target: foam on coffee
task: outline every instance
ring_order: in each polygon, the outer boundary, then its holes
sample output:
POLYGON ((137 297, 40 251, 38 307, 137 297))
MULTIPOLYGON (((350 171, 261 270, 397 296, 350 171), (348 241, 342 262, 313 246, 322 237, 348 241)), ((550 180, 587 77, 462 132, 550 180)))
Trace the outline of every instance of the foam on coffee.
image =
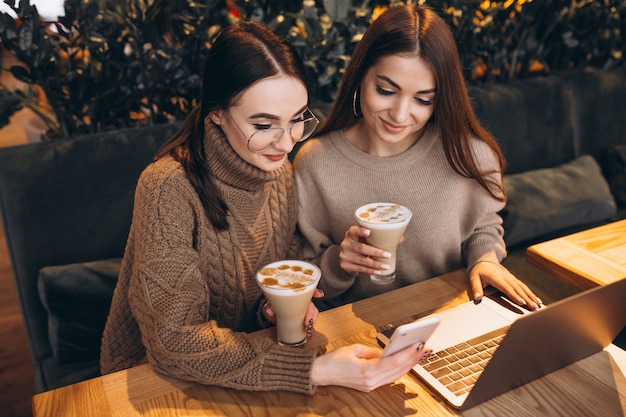
POLYGON ((357 218, 361 221, 379 224, 390 224, 402 222, 410 218, 412 214, 410 210, 403 206, 398 204, 388 203, 372 203, 361 207, 357 213, 357 218))
POLYGON ((274 290, 278 293, 285 290, 303 291, 304 289, 317 281, 316 271, 309 263, 301 263, 297 261, 281 261, 266 266, 258 272, 258 281, 268 290, 274 290))

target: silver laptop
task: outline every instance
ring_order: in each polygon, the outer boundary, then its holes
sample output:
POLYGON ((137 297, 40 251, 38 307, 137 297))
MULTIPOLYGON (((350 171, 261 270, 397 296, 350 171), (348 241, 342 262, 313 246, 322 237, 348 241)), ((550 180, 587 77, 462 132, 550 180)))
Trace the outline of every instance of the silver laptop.
MULTIPOLYGON (((600 351, 609 345, 626 325, 626 278, 610 284, 585 291, 532 312, 511 303, 499 293, 483 298, 481 303, 468 302, 446 311, 434 314, 440 319, 440 324, 426 344, 434 353, 426 362, 413 368, 416 374, 450 404, 457 409, 467 409, 524 384, 600 351)), ((378 338, 384 346, 388 340, 389 331, 378 333, 378 338)))

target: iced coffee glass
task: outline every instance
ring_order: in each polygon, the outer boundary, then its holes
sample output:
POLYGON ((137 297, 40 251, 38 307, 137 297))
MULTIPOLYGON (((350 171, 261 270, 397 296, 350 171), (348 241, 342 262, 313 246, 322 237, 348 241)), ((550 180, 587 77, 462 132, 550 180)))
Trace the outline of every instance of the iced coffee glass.
POLYGON ((306 343, 306 334, 304 324, 305 315, 315 289, 321 276, 321 270, 315 265, 307 262, 295 260, 282 260, 266 265, 256 273, 256 278, 265 296, 270 303, 276 315, 276 324, 278 344, 284 346, 300 346, 306 343))
POLYGON ((411 210, 399 204, 381 202, 364 205, 355 211, 355 216, 359 226, 366 228, 370 230, 370 234, 367 240, 368 244, 377 248, 385 250, 391 254, 391 258, 373 258, 379 261, 387 264, 391 267, 384 271, 384 275, 369 275, 372 282, 378 284, 388 284, 393 282, 396 277, 396 258, 397 246, 407 227, 412 216, 411 210))

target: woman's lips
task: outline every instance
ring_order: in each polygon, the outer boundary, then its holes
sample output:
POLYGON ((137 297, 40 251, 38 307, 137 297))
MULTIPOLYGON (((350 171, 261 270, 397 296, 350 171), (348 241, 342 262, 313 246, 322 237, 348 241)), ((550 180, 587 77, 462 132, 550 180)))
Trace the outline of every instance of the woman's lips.
POLYGON ((383 119, 381 119, 381 121, 383 125, 386 130, 392 133, 399 133, 403 131, 406 127, 406 125, 397 125, 389 122, 383 119))
POLYGON ((264 156, 268 159, 273 162, 278 162, 280 161, 284 158, 286 154, 275 155, 271 154, 265 154, 264 156))

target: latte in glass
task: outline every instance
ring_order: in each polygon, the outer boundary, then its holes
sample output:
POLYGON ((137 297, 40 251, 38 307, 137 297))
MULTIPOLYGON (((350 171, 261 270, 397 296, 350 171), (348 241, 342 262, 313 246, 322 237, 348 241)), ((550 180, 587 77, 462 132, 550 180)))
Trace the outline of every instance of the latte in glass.
POLYGON ((384 275, 369 275, 372 282, 378 284, 388 284, 393 282, 396 277, 396 265, 397 247, 412 217, 412 213, 410 209, 398 204, 382 202, 368 204, 358 208, 355 212, 355 216, 359 226, 366 228, 370 230, 370 234, 366 240, 368 244, 377 248, 385 250, 391 254, 391 258, 373 258, 376 260, 387 264, 391 267, 384 271, 384 275))
POLYGON ((306 343, 306 333, 304 323, 307 308, 321 276, 321 270, 315 265, 304 261, 294 260, 282 260, 266 265, 257 272, 256 277, 258 283, 276 315, 276 324, 278 344, 285 346, 300 346, 306 343))

